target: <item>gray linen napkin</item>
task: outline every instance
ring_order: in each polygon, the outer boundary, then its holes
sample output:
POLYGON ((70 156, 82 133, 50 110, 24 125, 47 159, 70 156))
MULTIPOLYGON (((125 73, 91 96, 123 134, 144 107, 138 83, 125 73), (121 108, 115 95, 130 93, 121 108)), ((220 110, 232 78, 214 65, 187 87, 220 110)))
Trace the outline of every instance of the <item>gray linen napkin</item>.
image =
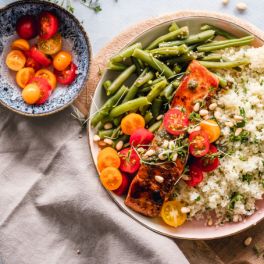
POLYGON ((130 218, 118 208, 101 186, 90 155, 85 131, 80 138, 80 126, 70 115, 71 110, 67 109, 52 116, 35 119, 20 116, 0 107, 0 255, 5 264, 104 264, 131 263, 184 264, 188 262, 173 240, 159 235, 145 228, 130 218))

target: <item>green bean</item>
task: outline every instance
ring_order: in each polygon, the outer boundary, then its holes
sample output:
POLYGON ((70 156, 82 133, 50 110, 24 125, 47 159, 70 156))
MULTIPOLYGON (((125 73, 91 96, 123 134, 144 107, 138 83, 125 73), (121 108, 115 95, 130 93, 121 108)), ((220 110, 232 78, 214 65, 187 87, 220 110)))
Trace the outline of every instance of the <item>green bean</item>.
POLYGON ((115 118, 114 117, 113 122, 115 126, 119 126, 121 122, 122 118, 122 116, 120 116, 115 118))
POLYGON ((169 100, 173 93, 179 85, 180 83, 181 82, 177 80, 171 83, 162 91, 161 96, 165 97, 168 101, 169 100))
POLYGON ((107 68, 108 70, 121 71, 125 70, 127 67, 127 65, 120 63, 114 63, 110 61, 107 63, 107 68))
POLYGON ((150 50, 158 46, 160 43, 179 38, 184 38, 188 36, 189 32, 188 27, 184 26, 186 27, 179 28, 179 29, 166 34, 156 39, 146 47, 148 48, 145 49, 150 50))
POLYGON ((153 119, 153 115, 152 112, 148 111, 147 111, 144 117, 145 123, 147 124, 153 119))
POLYGON ((178 56, 182 54, 187 53, 188 49, 186 45, 184 44, 180 46, 170 47, 163 47, 155 49, 150 50, 149 52, 154 55, 165 56, 178 56))
POLYGON ((108 96, 114 94, 121 86, 133 73, 136 69, 136 67, 135 65, 131 65, 131 66, 121 73, 113 82, 109 88, 108 87, 107 94, 108 96))
POLYGON ((114 131, 114 129, 110 129, 106 130, 100 130, 99 129, 98 134, 101 139, 103 139, 107 137, 111 137, 114 131))
POLYGON ((168 83, 166 79, 164 80, 163 80, 158 83, 153 85, 153 87, 147 96, 147 100, 150 102, 152 102, 155 98, 159 96, 162 91, 166 86, 168 83))
POLYGON ((146 87, 145 87, 141 89, 140 90, 141 95, 142 94, 146 93, 150 91, 152 86, 148 86, 146 87))
POLYGON ((216 69, 225 69, 238 67, 242 65, 246 65, 250 63, 249 59, 246 58, 242 59, 233 61, 225 62, 221 62, 203 61, 199 61, 200 63, 201 64, 207 68, 216 69))
POLYGON ((162 120, 161 120, 157 122, 152 125, 148 128, 149 131, 153 133, 153 132, 157 131, 160 127, 162 123, 162 120))
POLYGON ((94 127, 105 117, 107 116, 112 109, 120 100, 126 94, 128 90, 128 88, 124 86, 122 86, 112 97, 108 99, 100 109, 94 116, 91 121, 91 125, 94 127))
POLYGON ((211 25, 206 24, 204 25, 200 28, 201 31, 214 30, 218 36, 219 35, 225 37, 227 39, 232 39, 237 38, 234 35, 228 32, 216 27, 211 25))
POLYGON ((169 28, 169 32, 175 31, 179 29, 179 27, 176 22, 172 22, 171 26, 169 28))
POLYGON ((173 69, 176 74, 181 72, 182 71, 182 67, 178 64, 175 64, 173 69))
POLYGON ((167 60, 167 62, 170 66, 171 65, 178 63, 184 63, 194 60, 198 58, 198 54, 194 52, 191 52, 184 54, 178 57, 172 58, 167 60))
POLYGON ((159 116, 163 102, 161 98, 155 98, 151 106, 151 111, 154 119, 158 118, 156 117, 159 116))
POLYGON ((215 31, 213 30, 206 30, 208 31, 201 32, 197 34, 193 35, 191 35, 187 38, 183 40, 179 40, 168 42, 160 43, 159 47, 171 47, 180 45, 184 44, 189 45, 198 43, 207 41, 215 35, 215 31))
POLYGON ((106 90, 111 86, 112 82, 110 80, 106 80, 103 84, 103 86, 105 89, 106 90))
POLYGON ((208 55, 203 57, 202 60, 205 61, 220 61, 222 59, 222 55, 220 54, 210 54, 208 55))
POLYGON ((170 77, 174 74, 172 70, 162 62, 155 58, 150 54, 145 51, 139 49, 135 49, 135 50, 132 56, 142 60, 144 62, 161 73, 165 75, 165 77, 169 78, 170 77))
POLYGON ((150 103, 146 97, 139 97, 139 98, 131 100, 120 105, 114 108, 110 113, 110 117, 117 117, 121 115, 126 112, 135 110, 142 106, 144 106, 150 104, 150 103))
POLYGON ((136 48, 142 49, 142 44, 140 43, 136 43, 124 49, 116 55, 111 58, 110 61, 115 62, 113 63, 121 62, 126 59, 126 58, 131 57, 131 56, 136 48))
POLYGON ((228 83, 227 84, 227 80, 215 73, 214 72, 215 76, 219 79, 219 86, 223 88, 225 88, 226 87, 228 83))
POLYGON ((133 57, 131 57, 131 59, 133 63, 136 67, 137 74, 139 75, 143 72, 144 68, 144 65, 142 65, 143 63, 139 60, 133 57))
POLYGON ((221 41, 213 42, 209 44, 198 46, 197 49, 198 51, 209 52, 213 51, 230 47, 247 45, 251 43, 254 38, 253 36, 248 36, 243 38, 221 41))

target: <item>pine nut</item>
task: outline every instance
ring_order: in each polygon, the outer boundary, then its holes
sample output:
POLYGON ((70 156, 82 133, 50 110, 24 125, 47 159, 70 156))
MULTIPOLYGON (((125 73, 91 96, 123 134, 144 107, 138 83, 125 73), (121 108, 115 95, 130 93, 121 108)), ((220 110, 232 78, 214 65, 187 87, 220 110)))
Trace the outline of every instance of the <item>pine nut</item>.
POLYGON ((211 110, 212 111, 216 109, 217 105, 216 103, 213 103, 209 105, 209 110, 211 110))
POLYGON ((233 218, 233 222, 238 222, 239 220, 239 216, 238 215, 234 215, 233 218))
POLYGON ((213 224, 213 220, 211 219, 209 219, 207 223, 208 226, 212 226, 213 224))
POLYGON ((164 140, 163 145, 162 143, 163 148, 167 148, 169 144, 169 141, 168 140, 164 140))
POLYGON ((208 110, 204 109, 201 109, 199 112, 199 113, 201 116, 205 116, 208 115, 208 110))
POLYGON ((225 124, 226 126, 231 128, 232 126, 233 128, 234 124, 232 121, 227 121, 229 122, 225 122, 225 124))
POLYGON ((218 121, 221 117, 221 113, 219 111, 215 111, 214 114, 214 116, 218 121))
POLYGON ((239 136, 242 131, 242 128, 237 128, 235 132, 235 136, 239 136))
POLYGON ((243 12, 247 9, 247 4, 243 2, 238 2, 240 3, 237 3, 236 7, 238 11, 243 12))
POLYGON ((208 115, 206 115, 202 117, 204 118, 202 119, 206 120, 210 119, 210 116, 208 115))
POLYGON ((145 151, 145 149, 141 147, 140 146, 137 150, 138 153, 144 153, 145 151))
POLYGON ((189 179, 191 178, 187 175, 183 174, 181 178, 185 181, 191 180, 189 179))
POLYGON ((160 160, 166 160, 167 158, 167 157, 164 152, 163 152, 159 154, 158 157, 160 160))
POLYGON ((104 129, 109 130, 107 129, 111 129, 113 127, 112 123, 105 123, 104 125, 104 129))
POLYGON ((175 146, 174 142, 172 141, 170 141, 169 144, 169 148, 170 150, 174 150, 175 146))
POLYGON ((113 144, 113 140, 109 139, 110 138, 105 138, 104 141, 106 144, 111 145, 113 144))
POLYGON ((193 111, 198 112, 200 108, 200 103, 198 102, 194 105, 193 110, 193 111))
POLYGON ((222 4, 225 5, 227 5, 229 2, 229 0, 222 0, 222 4))
POLYGON ((245 246, 249 246, 250 245, 252 241, 252 237, 249 237, 245 239, 244 244, 245 246))
POLYGON ((245 119, 243 117, 239 115, 235 115, 234 118, 236 121, 241 121, 245 119))
POLYGON ((96 142, 100 141, 100 137, 98 135, 94 135, 93 140, 95 142, 96 142))
POLYGON ((118 151, 122 149, 124 144, 124 143, 121 139, 116 145, 116 150, 118 150, 118 151))
POLYGON ((164 178, 161 176, 156 175, 155 177, 154 177, 157 182, 162 183, 164 182, 164 178))
POLYGON ((186 207, 182 207, 181 210, 182 213, 186 213, 185 214, 190 212, 190 208, 186 207))
POLYGON ((178 156, 178 154, 176 152, 174 155, 173 153, 172 161, 176 161, 178 156))
POLYGON ((155 151, 151 149, 149 150, 144 154, 147 156, 151 156, 155 154, 155 151))
POLYGON ((156 120, 161 120, 163 117, 163 115, 158 115, 160 116, 157 116, 156 120))

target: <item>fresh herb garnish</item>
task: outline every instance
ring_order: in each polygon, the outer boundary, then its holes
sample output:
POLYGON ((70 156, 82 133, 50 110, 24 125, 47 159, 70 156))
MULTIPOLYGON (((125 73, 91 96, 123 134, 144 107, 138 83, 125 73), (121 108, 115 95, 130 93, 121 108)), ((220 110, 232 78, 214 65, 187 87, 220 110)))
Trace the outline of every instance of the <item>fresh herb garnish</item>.
POLYGON ((242 180, 243 182, 247 182, 249 185, 252 180, 253 176, 249 174, 244 174, 246 175, 242 175, 242 180))

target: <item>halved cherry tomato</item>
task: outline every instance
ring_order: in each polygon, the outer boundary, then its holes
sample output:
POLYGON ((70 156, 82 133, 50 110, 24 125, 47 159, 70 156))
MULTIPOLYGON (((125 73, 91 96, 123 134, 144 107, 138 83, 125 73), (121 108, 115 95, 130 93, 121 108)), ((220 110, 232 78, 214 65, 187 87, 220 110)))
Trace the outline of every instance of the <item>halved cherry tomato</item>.
POLYGON ((6 58, 6 64, 8 67, 10 69, 14 71, 18 71, 24 67, 26 62, 26 58, 24 54, 21 51, 17 50, 13 50, 9 52, 6 58))
POLYGON ((43 78, 37 77, 33 77, 29 82, 29 84, 35 84, 39 87, 41 95, 39 100, 34 103, 38 105, 45 103, 49 97, 51 93, 52 88, 51 87, 47 80, 43 78))
POLYGON ((26 103, 31 105, 36 103, 40 98, 41 96, 41 92, 39 87, 36 83, 32 83, 27 85, 26 86, 22 92, 22 97, 23 99, 26 103))
POLYGON ((136 172, 139 169, 140 165, 140 159, 137 154, 135 150, 131 148, 125 148, 119 152, 119 156, 121 161, 120 167, 119 167, 121 171, 127 173, 132 174, 136 172))
POLYGON ((121 124, 121 128, 123 133, 127 135, 132 135, 136 130, 140 128, 144 128, 145 126, 145 122, 144 118, 140 115, 135 113, 130 113, 122 119, 121 124))
POLYGON ((119 168, 121 162, 118 154, 116 150, 110 147, 106 147, 108 148, 105 148, 99 152, 98 159, 97 158, 98 167, 99 171, 101 171, 105 168, 108 167, 112 167, 119 168))
POLYGON ((220 127, 219 126, 215 120, 203 120, 200 124, 201 130, 206 132, 209 138, 210 143, 211 143, 217 140, 219 137, 221 133, 220 127))
POLYGON ((59 25, 58 19, 54 14, 50 12, 45 11, 40 14, 40 38, 47 40, 54 36, 57 33, 59 25))
POLYGON ((175 227, 177 227, 181 225, 185 222, 187 218, 186 214, 181 212, 181 208, 184 206, 178 201, 174 200, 175 201, 170 201, 164 202, 164 203, 161 210, 161 216, 164 222, 169 225, 175 227))
POLYGON ((121 186, 122 182, 122 175, 120 171, 117 168, 113 167, 108 167, 104 169, 103 169, 101 173, 100 174, 100 178, 101 182, 106 189, 109 190, 115 190, 119 188, 121 186))
POLYGON ((56 70, 61 71, 65 70, 70 64, 72 60, 72 57, 70 53, 65 51, 61 51, 54 57, 53 61, 53 65, 56 70))
POLYGON ((36 20, 34 16, 28 15, 26 15, 19 18, 16 25, 16 30, 19 36, 24 39, 28 39, 26 40, 33 38, 37 35, 38 31, 37 21, 36 20))
POLYGON ((38 41, 37 45, 39 50, 48 55, 53 55, 57 53, 61 50, 62 46, 62 38, 60 34, 56 34, 51 38, 47 40, 41 39, 41 37, 38 41))
POLYGON ((26 57, 26 62, 25 67, 30 67, 34 69, 36 71, 40 69, 41 67, 41 65, 33 59, 30 55, 30 49, 29 51, 25 51, 23 52, 26 57))
POLYGON ((30 49, 29 56, 33 58, 36 62, 44 66, 44 67, 48 67, 51 63, 51 61, 42 51, 38 50, 36 46, 35 46, 30 49))
POLYGON ((52 88, 54 90, 56 87, 57 82, 56 77, 52 72, 46 69, 41 69, 36 72, 35 77, 40 77, 46 79, 52 88))
POLYGON ((148 130, 144 128, 138 128, 130 137, 130 141, 129 141, 131 146, 146 145, 148 145, 153 140, 154 136, 155 135, 148 130))
POLYGON ((188 117, 182 112, 178 109, 174 108, 169 110, 168 110, 164 117, 164 119, 163 123, 166 130, 169 133, 176 136, 184 133, 188 125, 188 117))
POLYGON ((191 164, 189 167, 189 175, 191 178, 191 179, 186 181, 186 184, 189 186, 193 187, 197 185, 201 182, 202 182, 203 178, 203 173, 201 169, 197 166, 195 164, 191 164))
POLYGON ((191 133, 189 137, 190 147, 190 153, 195 157, 201 157, 207 154, 209 150, 209 139, 207 134, 203 131, 195 131, 191 133))
POLYGON ((122 182, 119 188, 115 190, 114 189, 114 193, 120 196, 126 194, 128 190, 130 182, 130 180, 129 176, 123 173, 122 174, 122 182))
POLYGON ((220 165, 220 161, 219 160, 218 155, 216 155, 218 152, 217 148, 212 144, 211 144, 208 152, 206 156, 199 158, 195 160, 195 164, 203 171, 206 172, 210 172, 214 170, 220 165))
POLYGON ((28 84, 29 80, 33 78, 35 73, 35 70, 33 68, 29 67, 26 67, 21 69, 17 72, 16 77, 16 81, 19 87, 23 89, 28 84))
POLYGON ((24 39, 18 39, 14 41, 13 41, 11 45, 12 49, 16 49, 24 51, 28 51, 30 49, 30 45, 28 41, 24 39))
POLYGON ((77 66, 73 63, 71 63, 64 71, 60 71, 54 70, 54 72, 56 76, 58 83, 65 85, 69 85, 70 84, 76 79, 77 73, 77 66))

